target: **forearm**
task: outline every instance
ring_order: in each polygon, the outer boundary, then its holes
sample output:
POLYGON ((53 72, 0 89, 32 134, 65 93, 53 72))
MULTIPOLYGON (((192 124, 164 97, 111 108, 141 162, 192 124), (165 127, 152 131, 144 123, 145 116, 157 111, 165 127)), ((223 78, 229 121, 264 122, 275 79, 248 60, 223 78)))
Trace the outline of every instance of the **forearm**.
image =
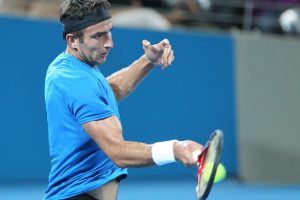
POLYGON ((116 154, 110 156, 117 166, 124 168, 131 167, 140 167, 151 166, 155 164, 153 161, 152 157, 151 148, 152 150, 152 145, 150 145, 142 143, 127 141, 123 141, 119 148, 114 148, 118 151, 114 153, 116 154))
POLYGON ((116 116, 112 116, 101 120, 93 121, 84 124, 83 127, 85 130, 93 139, 111 160, 118 166, 122 168, 131 167, 139 167, 150 166, 155 164, 160 165, 172 162, 176 160, 181 161, 184 165, 189 166, 195 164, 195 159, 194 161, 192 157, 192 153, 196 150, 201 150, 202 146, 201 145, 191 141, 168 141, 155 143, 151 145, 143 143, 128 141, 124 141, 122 134, 122 128, 120 122, 116 116))
POLYGON ((182 162, 185 166, 193 166, 198 161, 194 154, 199 155, 202 150, 202 145, 192 141, 185 141, 169 140, 171 141, 158 142, 151 145, 147 145, 142 143, 123 141, 123 147, 117 148, 119 152, 113 156, 111 156, 116 164, 120 167, 142 167, 154 165, 162 165, 178 161, 182 162))
POLYGON ((128 67, 122 69, 116 72, 107 78, 108 81, 111 86, 118 101, 122 100, 125 97, 131 93, 141 81, 144 77, 148 75, 150 71, 154 68, 154 65, 149 61, 145 55, 144 55, 134 62, 128 67))

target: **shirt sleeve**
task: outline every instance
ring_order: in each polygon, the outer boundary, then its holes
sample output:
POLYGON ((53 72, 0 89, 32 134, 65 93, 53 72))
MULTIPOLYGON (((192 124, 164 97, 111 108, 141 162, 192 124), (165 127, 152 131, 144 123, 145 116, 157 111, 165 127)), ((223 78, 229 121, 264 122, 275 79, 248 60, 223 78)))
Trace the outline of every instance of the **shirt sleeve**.
POLYGON ((111 116, 115 114, 111 107, 110 107, 107 93, 106 89, 101 84, 96 81, 89 78, 83 78, 76 81, 69 89, 66 93, 66 100, 67 105, 72 113, 74 115, 81 125, 88 122, 103 119, 111 116))

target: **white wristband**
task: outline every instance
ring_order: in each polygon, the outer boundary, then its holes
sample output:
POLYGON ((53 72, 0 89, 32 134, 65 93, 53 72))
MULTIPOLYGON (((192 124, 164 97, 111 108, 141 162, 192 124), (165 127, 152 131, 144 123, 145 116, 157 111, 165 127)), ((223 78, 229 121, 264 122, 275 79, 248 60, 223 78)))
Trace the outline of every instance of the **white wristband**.
POLYGON ((172 140, 170 141, 158 142, 153 144, 152 147, 152 158, 155 164, 158 165, 162 165, 174 162, 176 162, 173 150, 173 144, 178 140, 172 140))

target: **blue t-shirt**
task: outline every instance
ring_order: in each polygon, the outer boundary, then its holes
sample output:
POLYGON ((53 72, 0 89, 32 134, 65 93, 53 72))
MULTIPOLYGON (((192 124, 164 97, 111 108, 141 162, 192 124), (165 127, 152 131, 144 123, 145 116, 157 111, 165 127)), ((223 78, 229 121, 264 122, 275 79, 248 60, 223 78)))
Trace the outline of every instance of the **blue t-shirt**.
POLYGON ((62 53, 51 63, 46 74, 45 87, 45 98, 47 114, 51 163, 51 171, 49 175, 49 183, 44 200, 61 199, 68 198, 97 188, 109 181, 118 177, 127 176, 127 169, 123 169, 116 166, 82 127, 83 124, 91 121, 103 119, 114 115, 119 118, 118 106, 113 92, 107 81, 98 68, 93 68, 70 55, 62 53))

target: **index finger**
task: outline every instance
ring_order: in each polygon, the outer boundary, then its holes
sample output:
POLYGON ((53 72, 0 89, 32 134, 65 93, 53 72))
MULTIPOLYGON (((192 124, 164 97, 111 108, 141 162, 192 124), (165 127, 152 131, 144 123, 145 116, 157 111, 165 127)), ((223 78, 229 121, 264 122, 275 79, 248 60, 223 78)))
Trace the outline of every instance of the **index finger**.
POLYGON ((171 44, 170 43, 168 39, 163 39, 160 43, 162 46, 167 47, 171 44))
POLYGON ((148 40, 144 40, 143 39, 142 44, 144 48, 148 48, 151 44, 148 40))

